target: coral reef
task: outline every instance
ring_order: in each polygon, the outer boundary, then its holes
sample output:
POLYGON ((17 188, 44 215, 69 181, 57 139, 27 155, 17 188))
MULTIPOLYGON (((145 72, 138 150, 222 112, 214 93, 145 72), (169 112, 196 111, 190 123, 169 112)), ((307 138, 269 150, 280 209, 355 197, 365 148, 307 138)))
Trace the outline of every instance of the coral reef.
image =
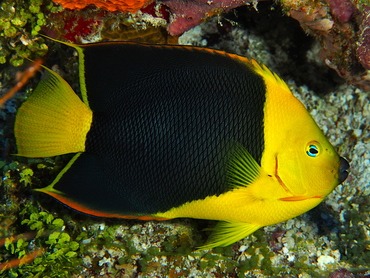
POLYGON ((66 9, 62 12, 50 15, 49 19, 52 23, 40 30, 45 34, 51 37, 75 43, 92 42, 97 41, 108 40, 133 41, 145 43, 168 43, 177 44, 177 37, 170 36, 166 30, 167 23, 166 19, 169 19, 169 14, 165 7, 161 4, 157 4, 153 3, 144 8, 145 13, 140 11, 134 15, 127 13, 115 13, 109 12, 99 9, 92 9, 74 10, 66 9))
POLYGON ((357 44, 357 54, 360 62, 363 66, 365 68, 370 71, 370 6, 367 7, 364 7, 363 16, 362 22, 360 26, 360 36, 359 40, 357 44))
POLYGON ((147 3, 152 1, 150 0, 106 0, 108 1, 100 0, 53 0, 54 2, 62 5, 63 7, 71 9, 75 9, 79 10, 84 8, 89 5, 95 5, 96 7, 104 9, 109 11, 113 11, 128 12, 135 13, 147 3))
POLYGON ((68 41, 75 42, 76 42, 76 37, 84 37, 91 34, 92 26, 93 25, 99 25, 100 23, 99 21, 94 19, 95 18, 85 19, 81 17, 79 18, 75 16, 65 21, 64 29, 65 31, 65 35, 64 33, 63 38, 68 41))
MULTIPOLYGON (((320 56, 330 68, 334 69, 341 77, 353 84, 365 90, 370 89, 370 8, 368 2, 355 0, 298 1, 292 0, 279 0, 285 13, 298 21, 306 32, 318 39, 322 47, 320 56)), ((258 1, 246 0, 217 0, 210 1, 204 0, 194 1, 173 0, 149 1, 98 1, 81 0, 77 2, 68 0, 55 0, 55 2, 61 3, 64 7, 72 9, 81 9, 92 3, 104 10, 137 13, 132 15, 132 24, 138 26, 142 23, 143 29, 151 25, 157 26, 165 26, 170 36, 180 35, 204 21, 204 20, 213 16, 217 16, 234 8, 248 4, 252 4, 256 7, 258 1)), ((75 18, 76 26, 91 24, 97 24, 97 20, 82 22, 80 18, 75 18)), ((73 41, 72 37, 67 39, 73 41)), ((87 25, 86 30, 90 29, 87 25)))
POLYGON ((328 278, 355 278, 355 276, 348 270, 343 268, 341 269, 335 270, 335 271, 329 274, 328 278))
MULTIPOLYGON (((184 32, 194 27, 200 23, 206 18, 214 15, 218 15, 233 8, 252 2, 252 0, 188 0, 181 0, 165 0, 157 2, 157 13, 154 17, 161 17, 159 10, 163 10, 168 9, 170 14, 168 27, 167 30, 171 36, 181 35, 184 32)), ((112 0, 108 1, 94 0, 80 0, 76 1, 68 0, 52 0, 55 2, 61 4, 64 8, 75 9, 82 9, 91 4, 95 5, 97 7, 110 11, 115 11, 136 13, 141 9, 143 13, 153 14, 144 6, 149 6, 152 1, 144 0, 137 1, 129 0, 112 0)))
POLYGON ((331 10, 331 12, 335 18, 337 18, 342 24, 345 23, 349 22, 352 17, 357 10, 357 9, 353 3, 349 0, 328 0, 331 10))
POLYGON ((188 30, 196 26, 200 23, 206 18, 211 16, 218 15, 231 9, 252 2, 249 0, 214 0, 210 1, 206 0, 202 0, 194 1, 196 0, 185 1, 163 0, 164 4, 169 7, 171 14, 170 22, 167 29, 170 35, 179 35, 188 30))
POLYGON ((100 40, 100 31, 104 20, 106 16, 107 12, 99 10, 98 11, 92 10, 74 11, 66 9, 62 12, 57 13, 49 16, 49 19, 52 24, 48 24, 48 26, 43 27, 41 31, 48 36, 75 43, 80 43, 85 40, 90 41, 100 40))
POLYGON ((351 83, 365 90, 370 90, 370 57, 370 33, 369 28, 370 24, 369 15, 369 2, 345 0, 309 1, 282 0, 280 2, 287 14, 299 21, 303 29, 308 33, 314 36, 320 41, 322 48, 320 56, 325 61, 328 66, 336 70, 339 75, 351 83))
POLYGON ((158 26, 148 25, 141 29, 133 27, 132 24, 124 24, 128 21, 126 18, 122 18, 118 23, 116 19, 109 19, 105 21, 101 29, 100 35, 102 40, 117 41, 132 41, 140 43, 161 44, 178 44, 178 40, 177 37, 170 36, 162 26, 158 26), (116 28, 112 28, 113 24, 115 24, 116 28))

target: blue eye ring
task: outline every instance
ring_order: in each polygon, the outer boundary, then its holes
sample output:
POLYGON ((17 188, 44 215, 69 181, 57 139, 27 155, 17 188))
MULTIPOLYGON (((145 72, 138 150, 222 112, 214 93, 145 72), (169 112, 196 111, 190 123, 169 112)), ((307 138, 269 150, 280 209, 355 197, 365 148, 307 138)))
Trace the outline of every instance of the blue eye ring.
POLYGON ((306 147, 306 154, 311 157, 315 157, 319 156, 321 152, 321 148, 320 144, 316 141, 311 141, 313 142, 309 142, 306 147))

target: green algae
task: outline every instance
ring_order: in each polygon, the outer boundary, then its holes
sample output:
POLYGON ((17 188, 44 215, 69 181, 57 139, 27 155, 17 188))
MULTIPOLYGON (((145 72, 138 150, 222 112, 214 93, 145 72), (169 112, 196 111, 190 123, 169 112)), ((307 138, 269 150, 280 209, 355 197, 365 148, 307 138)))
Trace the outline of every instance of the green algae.
POLYGON ((48 49, 47 45, 44 43, 44 39, 38 35, 41 28, 47 24, 46 15, 50 13, 56 13, 63 9, 59 6, 55 6, 50 0, 41 0, 19 1, 6 0, 1 2, 0 9, 0 64, 4 64, 7 62, 16 67, 21 66, 26 58, 36 59, 37 58, 44 55, 48 49))
MULTIPOLYGON (((80 243, 72 238, 70 234, 63 230, 65 226, 64 221, 60 218, 55 218, 52 214, 42 211, 37 213, 37 208, 29 203, 19 214, 24 217, 27 215, 29 216, 21 222, 21 225, 27 225, 29 229, 36 232, 34 238, 29 242, 21 238, 14 242, 7 238, 5 244, 5 248, 9 253, 13 257, 20 259, 24 258, 32 250, 42 249, 46 250, 42 254, 35 258, 33 262, 29 264, 25 264, 15 268, 7 270, 3 270, 0 274, 12 277, 21 277, 25 275, 35 277, 69 277, 80 272, 82 263, 81 259, 77 257, 79 253, 80 243)), ((81 235, 76 239, 81 241, 81 235)))

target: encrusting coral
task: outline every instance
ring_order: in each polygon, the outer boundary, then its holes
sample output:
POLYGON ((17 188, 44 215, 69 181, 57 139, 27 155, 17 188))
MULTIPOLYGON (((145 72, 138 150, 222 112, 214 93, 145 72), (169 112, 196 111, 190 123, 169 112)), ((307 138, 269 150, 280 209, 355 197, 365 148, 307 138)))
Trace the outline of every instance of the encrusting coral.
MULTIPOLYGON (((365 90, 370 89, 370 8, 368 2, 353 0, 336 0, 316 1, 306 0, 302 1, 290 0, 280 0, 279 2, 285 13, 298 21, 306 32, 314 37, 321 43, 322 49, 319 56, 331 68, 350 83, 365 90)), ((99 0, 53 0, 54 2, 62 4, 65 8, 81 10, 91 4, 109 11, 139 13, 133 16, 157 27, 159 21, 161 26, 167 26, 167 32, 172 36, 178 36, 199 24, 209 17, 217 16, 234 8, 248 4, 252 4, 257 8, 257 1, 247 0, 164 0, 160 1, 150 0, 109 0, 105 1, 99 0)))
MULTIPOLYGON (((156 2, 164 4, 170 11, 171 15, 167 30, 171 36, 180 35, 184 32, 198 25, 207 17, 220 14, 233 8, 252 2, 252 0, 215 0, 211 1, 207 0, 190 0, 186 1, 170 0, 163 0, 162 2, 158 1, 156 2)), ((99 0, 53 0, 53 2, 61 4, 64 8, 75 9, 79 10, 84 8, 89 5, 93 4, 97 7, 110 11, 128 12, 135 13, 149 4, 154 0, 109 0, 105 1, 99 0)))
POLYGON ((163 3, 170 8, 171 16, 169 25, 167 29, 170 35, 179 35, 188 30, 196 26, 202 22, 206 18, 214 15, 218 15, 229 10, 252 2, 251 0, 212 0, 214 1, 203 0, 193 1, 195 0, 188 1, 184 1, 164 0, 163 3))
POLYGON ((370 9, 368 2, 345 0, 329 0, 317 2, 313 1, 303 1, 285 0, 280 2, 287 15, 297 20, 308 34, 313 35, 321 44, 322 48, 320 56, 330 68, 334 69, 338 74, 352 84, 365 90, 370 90, 370 19, 369 15, 370 9))
POLYGON ((99 8, 101 8, 110 11, 130 12, 135 13, 146 4, 152 0, 109 0, 105 1, 101 0, 77 0, 79 1, 73 0, 53 0, 53 2, 61 4, 64 8, 75 9, 79 10, 84 8, 87 6, 92 4, 99 8))
POLYGON ((363 18, 360 27, 360 36, 359 40, 357 44, 357 53, 359 60, 363 67, 367 69, 368 70, 370 70, 370 7, 365 7, 364 9, 363 18))

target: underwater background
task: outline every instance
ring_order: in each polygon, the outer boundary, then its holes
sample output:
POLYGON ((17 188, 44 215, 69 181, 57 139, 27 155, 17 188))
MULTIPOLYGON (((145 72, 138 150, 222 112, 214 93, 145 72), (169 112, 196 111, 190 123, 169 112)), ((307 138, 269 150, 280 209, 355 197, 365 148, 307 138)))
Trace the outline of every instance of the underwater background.
MULTIPOLYGON (((283 78, 296 97, 302 101, 340 155, 351 163, 350 176, 340 185, 316 208, 289 221, 260 229, 250 236, 230 246, 198 251, 195 247, 203 245, 210 233, 203 229, 215 227, 216 221, 181 219, 160 222, 95 218, 70 210, 50 197, 31 191, 51 183, 69 160, 70 155, 39 159, 17 157, 13 132, 14 119, 17 109, 39 82, 41 74, 37 73, 0 109, 0 167, 1 177, 0 230, 0 277, 298 277, 367 277, 370 273, 370 141, 370 103, 369 99, 370 77, 370 25, 368 1, 260 1, 211 1, 206 5, 200 1, 165 1, 146 4, 134 1, 138 6, 129 5, 129 9, 89 5, 66 8, 51 1, 32 0, 28 1, 2 1, 0 8, 0 87, 2 96, 10 91, 33 64, 28 59, 43 58, 43 63, 66 79, 75 91, 79 92, 77 58, 74 50, 40 36, 39 32, 64 41, 83 43, 111 40, 125 40, 150 43, 164 43, 203 46, 222 50, 255 59, 283 78)), ((118 4, 130 1, 106 1, 118 4)))

